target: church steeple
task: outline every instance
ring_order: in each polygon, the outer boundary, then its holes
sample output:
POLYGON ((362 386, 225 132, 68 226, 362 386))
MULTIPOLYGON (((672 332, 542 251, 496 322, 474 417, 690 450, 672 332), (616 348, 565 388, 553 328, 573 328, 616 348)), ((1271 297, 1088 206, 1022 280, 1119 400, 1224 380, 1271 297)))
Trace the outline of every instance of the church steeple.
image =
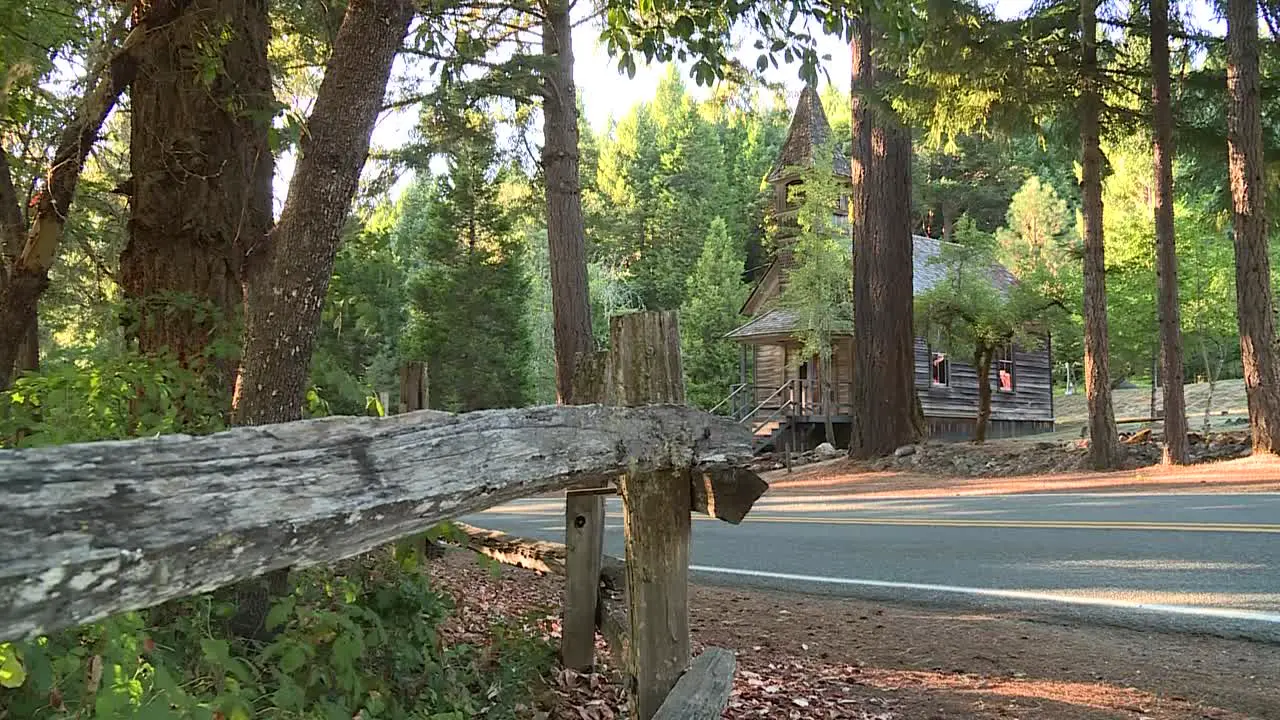
MULTIPOLYGON (((772 183, 787 180, 788 168, 809 166, 812 162, 815 149, 826 143, 831 137, 832 131, 816 88, 812 85, 806 85, 798 99, 787 135, 768 179, 772 183)), ((834 154, 833 170, 837 175, 846 176, 850 175, 850 163, 837 148, 834 154)))
MULTIPOLYGON (((791 236, 799 229, 796 223, 796 207, 792 188, 801 185, 798 169, 812 167, 814 158, 814 153, 832 139, 832 130, 815 86, 807 85, 801 93, 794 111, 789 129, 774 166, 767 179, 771 187, 773 217, 776 223, 774 232, 777 240, 791 236)), ((851 167, 849 159, 842 154, 838 142, 833 149, 832 167, 833 175, 851 181, 851 167)), ((847 216, 847 196, 843 192, 832 211, 838 219, 847 216)))

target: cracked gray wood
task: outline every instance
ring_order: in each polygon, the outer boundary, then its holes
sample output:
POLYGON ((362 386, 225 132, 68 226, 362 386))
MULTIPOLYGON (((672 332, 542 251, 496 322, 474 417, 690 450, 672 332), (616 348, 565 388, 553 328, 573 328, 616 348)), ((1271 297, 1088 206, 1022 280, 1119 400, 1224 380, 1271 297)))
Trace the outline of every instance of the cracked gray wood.
POLYGON ((652 720, 719 720, 727 707, 733 687, 733 679, 736 667, 736 657, 732 651, 708 646, 691 664, 688 671, 679 679, 652 720))
POLYGON ((0 606, 0 640, 29 637, 205 591, 278 568, 335 561, 421 531, 438 522, 522 497, 624 472, 700 467, 750 457, 750 434, 730 421, 682 407, 615 408, 576 406, 476 412, 457 416, 427 410, 386 418, 329 418, 238 429, 203 437, 174 436, 0 452, 0 606))

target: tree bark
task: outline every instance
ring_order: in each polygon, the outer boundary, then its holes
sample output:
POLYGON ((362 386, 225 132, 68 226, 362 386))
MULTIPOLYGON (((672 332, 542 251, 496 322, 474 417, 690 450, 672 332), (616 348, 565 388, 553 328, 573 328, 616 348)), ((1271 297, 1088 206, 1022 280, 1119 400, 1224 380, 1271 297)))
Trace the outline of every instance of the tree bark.
POLYGON ((250 248, 246 278, 246 322, 241 374, 236 388, 235 421, 247 425, 290 421, 301 417, 307 387, 312 349, 344 224, 368 152, 371 134, 382 104, 392 65, 414 12, 409 0, 352 0, 334 42, 333 51, 299 147, 299 157, 279 223, 265 239, 264 247, 250 248))
POLYGON ((1227 7, 1229 177, 1232 194, 1238 316, 1242 357, 1254 453, 1280 453, 1280 369, 1276 365, 1274 308, 1271 288, 1265 196, 1260 96, 1259 48, 1256 0, 1228 0, 1227 7))
POLYGON ((550 62, 543 81, 544 137, 542 155, 546 199, 557 396, 561 404, 574 404, 573 381, 578 360, 594 351, 589 297, 579 162, 578 112, 573 74, 574 60, 570 11, 571 3, 566 0, 547 0, 543 5, 543 51, 550 62))
POLYGON ((1184 381, 1183 344, 1180 317, 1174 220, 1172 160, 1174 152, 1173 137, 1173 117, 1169 60, 1169 0, 1151 0, 1151 58, 1153 78, 1153 103, 1155 186, 1155 212, 1158 300, 1163 382, 1163 410, 1165 427, 1164 464, 1186 464, 1189 459, 1184 381))
POLYGON ((853 266, 855 301, 853 387, 854 421, 850 452, 853 457, 867 458, 891 454, 897 447, 918 441, 924 431, 914 387, 914 356, 910 164, 911 136, 875 95, 876 73, 871 61, 872 28, 860 23, 851 42, 852 65, 853 195, 853 266))
POLYGON ((1086 395, 1089 417, 1089 460, 1094 469, 1109 469, 1119 466, 1121 455, 1111 398, 1103 226, 1102 173, 1104 161, 1099 136, 1101 102, 1096 41, 1096 0, 1081 0, 1081 27, 1082 63, 1080 102, 1080 124, 1082 155, 1082 176, 1081 185, 1084 251, 1084 294, 1083 299, 1086 395))
POLYGON ((978 411, 975 419, 974 440, 975 445, 985 443, 991 412, 992 391, 990 373, 993 356, 994 348, 981 344, 974 352, 974 365, 978 380, 978 411))
MULTIPOLYGON (((48 272, 54 261, 78 180, 89 152, 96 141, 102 125, 115 106, 119 96, 132 81, 136 71, 135 53, 140 46, 150 44, 149 31, 172 20, 172 16, 164 14, 148 14, 131 30, 116 50, 116 43, 109 39, 107 43, 109 58, 99 72, 91 74, 87 84, 90 88, 80 103, 75 113, 61 130, 53 161, 35 198, 34 215, 19 252, 10 265, 7 281, 0 285, 0 390, 8 389, 20 347, 35 323, 39 297, 48 286, 48 272)), ((186 0, 181 0, 174 5, 179 12, 186 0)))
MULTIPOLYGON (((172 354, 180 364, 201 374, 211 392, 228 406, 237 362, 218 341, 232 334, 242 301, 240 267, 245 247, 257 242, 270 230, 273 164, 268 135, 273 100, 267 51, 270 30, 265 0, 195 0, 174 21, 154 30, 155 40, 137 54, 137 76, 131 87, 130 163, 132 178, 129 242, 120 257, 119 280, 130 307, 128 331, 145 355, 172 354), (210 48, 207 38, 221 36, 224 41, 210 48)), ((145 0, 141 6, 149 12, 173 14, 177 0, 145 0)))
MULTIPOLYGON (((4 289, 8 284, 8 279, 25 243, 25 223, 20 202, 15 189, 6 151, 0 148, 0 296, 4 295, 4 289)), ((18 373, 38 369, 39 351, 39 335, 34 306, 26 319, 27 329, 17 349, 14 370, 18 373)))

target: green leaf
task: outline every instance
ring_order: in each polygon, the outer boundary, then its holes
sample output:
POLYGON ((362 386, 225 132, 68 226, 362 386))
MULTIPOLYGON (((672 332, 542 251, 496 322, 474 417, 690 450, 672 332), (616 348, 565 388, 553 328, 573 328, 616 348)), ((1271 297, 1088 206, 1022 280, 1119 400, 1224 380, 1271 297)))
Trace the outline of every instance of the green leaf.
POLYGON ((200 642, 202 654, 207 662, 218 667, 224 667, 227 663, 229 659, 229 644, 224 640, 209 638, 202 638, 200 642))
POLYGON ((9 643, 0 644, 0 687, 14 689, 22 686, 26 678, 26 671, 15 647, 9 643))
POLYGON ((269 612, 265 622, 265 626, 268 631, 274 630, 279 627, 285 624, 293 613, 296 601, 292 595, 283 599, 274 605, 269 612))
POLYGON ((305 651, 300 645, 294 645, 284 652, 280 660, 280 667, 283 672, 288 673, 293 673, 304 665, 308 659, 305 651))

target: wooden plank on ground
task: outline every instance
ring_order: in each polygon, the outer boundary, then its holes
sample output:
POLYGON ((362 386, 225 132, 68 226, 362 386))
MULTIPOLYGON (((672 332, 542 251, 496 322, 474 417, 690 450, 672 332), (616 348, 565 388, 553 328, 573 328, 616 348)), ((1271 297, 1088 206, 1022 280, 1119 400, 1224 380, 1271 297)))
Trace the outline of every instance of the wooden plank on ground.
POLYGON ((736 663, 735 654, 729 650, 709 646, 704 652, 694 659, 688 671, 680 678, 652 720, 719 720, 727 707, 732 690, 736 663))
POLYGON ((0 452, 0 636, 0 640, 29 637, 208 590, 275 569, 335 561, 424 530, 441 521, 535 493, 569 487, 594 478, 611 478, 632 467, 649 472, 750 457, 750 434, 731 421, 681 407, 617 408, 578 406, 476 412, 457 416, 429 411, 379 418, 329 418, 238 429, 202 437, 175 436, 0 452))

